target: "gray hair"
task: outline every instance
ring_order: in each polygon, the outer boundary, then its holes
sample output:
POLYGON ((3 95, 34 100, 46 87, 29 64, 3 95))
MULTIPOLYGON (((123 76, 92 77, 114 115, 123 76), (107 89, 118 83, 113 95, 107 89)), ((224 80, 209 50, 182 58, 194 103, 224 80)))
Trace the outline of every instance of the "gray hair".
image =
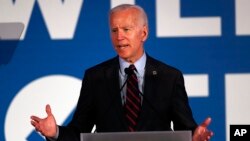
POLYGON ((113 13, 114 13, 118 11, 130 9, 135 9, 139 11, 139 15, 142 19, 145 25, 148 27, 148 20, 147 15, 142 7, 138 6, 139 5, 126 4, 123 4, 119 5, 111 9, 109 13, 109 19, 110 17, 113 13))

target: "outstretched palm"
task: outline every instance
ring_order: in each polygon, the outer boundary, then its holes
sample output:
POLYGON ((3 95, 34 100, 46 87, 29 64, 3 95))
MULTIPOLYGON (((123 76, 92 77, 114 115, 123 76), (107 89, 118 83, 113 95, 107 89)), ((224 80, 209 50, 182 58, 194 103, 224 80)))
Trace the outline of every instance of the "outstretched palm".
POLYGON ((36 116, 31 116, 31 124, 35 127, 36 131, 40 132, 43 136, 50 137, 52 138, 56 136, 57 128, 56 120, 55 120, 54 116, 51 111, 50 105, 46 105, 46 109, 47 117, 45 118, 40 118, 36 116))

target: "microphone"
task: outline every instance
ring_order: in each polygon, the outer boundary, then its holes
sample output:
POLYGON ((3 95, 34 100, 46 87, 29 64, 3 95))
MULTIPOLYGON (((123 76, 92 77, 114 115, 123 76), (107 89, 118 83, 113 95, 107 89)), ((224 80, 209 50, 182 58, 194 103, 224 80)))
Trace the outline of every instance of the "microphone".
POLYGON ((128 68, 125 68, 124 71, 126 73, 127 77, 125 81, 121 87, 120 89, 120 93, 122 91, 124 87, 127 83, 128 79, 132 74, 133 73, 134 73, 132 69, 128 68))
POLYGON ((126 68, 124 70, 127 75, 130 76, 132 75, 133 71, 132 69, 126 68))
POLYGON ((127 77, 125 81, 121 87, 120 89, 120 93, 122 91, 127 82, 129 77, 131 76, 132 72, 129 68, 125 68, 124 71, 127 75, 127 77))

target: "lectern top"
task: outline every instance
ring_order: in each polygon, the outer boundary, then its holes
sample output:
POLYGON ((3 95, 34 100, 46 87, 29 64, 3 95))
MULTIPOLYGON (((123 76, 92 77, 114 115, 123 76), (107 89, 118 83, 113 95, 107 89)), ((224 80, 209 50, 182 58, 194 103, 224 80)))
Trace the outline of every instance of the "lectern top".
POLYGON ((106 133, 81 133, 80 138, 81 136, 81 141, 191 141, 192 135, 191 131, 161 131, 157 132, 153 131, 155 132, 124 132, 106 133))

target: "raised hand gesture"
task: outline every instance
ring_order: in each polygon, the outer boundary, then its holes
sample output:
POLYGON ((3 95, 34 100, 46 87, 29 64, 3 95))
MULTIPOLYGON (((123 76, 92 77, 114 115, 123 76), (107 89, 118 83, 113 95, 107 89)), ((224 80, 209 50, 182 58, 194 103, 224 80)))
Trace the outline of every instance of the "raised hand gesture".
POLYGON ((206 119, 205 120, 205 121, 197 127, 194 133, 192 141, 209 141, 212 136, 213 136, 213 132, 209 130, 208 131, 208 127, 211 122, 211 118, 210 117, 206 119))
POLYGON ((31 124, 35 127, 36 131, 40 132, 43 136, 51 138, 55 137, 57 132, 57 126, 56 121, 53 114, 52 113, 50 106, 51 105, 46 105, 46 109, 47 117, 45 118, 40 118, 36 116, 31 116, 31 124))

